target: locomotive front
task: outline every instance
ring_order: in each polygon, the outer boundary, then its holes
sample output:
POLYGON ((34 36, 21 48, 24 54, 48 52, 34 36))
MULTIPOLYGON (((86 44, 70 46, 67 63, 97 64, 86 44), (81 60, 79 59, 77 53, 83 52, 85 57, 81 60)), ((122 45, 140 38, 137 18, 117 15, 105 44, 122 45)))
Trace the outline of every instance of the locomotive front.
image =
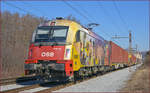
POLYGON ((59 21, 51 21, 47 23, 39 26, 33 33, 32 37, 32 41, 29 47, 28 58, 25 62, 25 75, 35 75, 39 77, 44 80, 53 80, 51 81, 60 80, 67 80, 72 78, 73 76, 73 63, 71 59, 71 52, 72 46, 71 42, 67 42, 67 38, 69 34, 68 35, 69 29, 69 25, 60 25, 55 24, 60 22, 59 21))

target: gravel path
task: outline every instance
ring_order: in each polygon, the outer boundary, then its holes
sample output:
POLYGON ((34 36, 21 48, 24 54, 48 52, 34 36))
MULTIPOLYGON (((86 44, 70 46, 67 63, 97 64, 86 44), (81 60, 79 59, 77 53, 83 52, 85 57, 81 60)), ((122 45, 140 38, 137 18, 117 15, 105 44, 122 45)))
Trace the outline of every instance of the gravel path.
POLYGON ((25 82, 14 84, 12 84, 0 86, 0 92, 1 92, 14 89, 21 88, 23 87, 32 85, 40 83, 39 81, 28 81, 30 82, 25 82))
POLYGON ((91 79, 87 81, 79 83, 80 84, 73 85, 69 87, 66 87, 66 88, 55 91, 52 92, 118 92, 118 90, 122 88, 126 82, 130 77, 132 73, 136 70, 136 68, 140 66, 140 63, 139 65, 130 67, 130 68, 126 68, 118 71, 112 72, 102 76, 96 77, 98 78, 91 79), (130 71, 128 70, 130 69, 130 71))
POLYGON ((51 88, 49 87, 40 87, 36 88, 27 90, 25 90, 18 93, 32 93, 41 91, 47 89, 51 88))
MULTIPOLYGON (((129 68, 127 68, 117 71, 106 74, 102 76, 98 76, 97 78, 91 79, 90 80, 79 83, 66 88, 55 91, 52 92, 116 92, 123 87, 126 82, 130 77, 132 73, 137 69, 135 68, 141 66, 139 65, 136 66, 134 66, 130 67, 131 72, 130 70, 129 72, 129 68)), ((22 87, 32 85, 40 82, 30 81, 32 82, 28 82, 20 84, 15 84, 0 86, 1 89, 0 90, 1 92, 4 91, 13 89, 22 87)), ((27 90, 19 92, 22 93, 30 93, 37 92, 41 90, 45 90, 46 89, 51 88, 51 86, 49 87, 41 87, 27 90)))

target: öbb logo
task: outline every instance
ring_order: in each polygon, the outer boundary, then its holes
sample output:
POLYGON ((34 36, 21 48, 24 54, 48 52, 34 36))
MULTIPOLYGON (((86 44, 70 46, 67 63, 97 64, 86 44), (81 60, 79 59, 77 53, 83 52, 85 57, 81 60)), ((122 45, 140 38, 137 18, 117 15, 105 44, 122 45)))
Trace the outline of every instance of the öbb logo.
POLYGON ((41 55, 43 57, 54 57, 54 52, 42 52, 41 55))

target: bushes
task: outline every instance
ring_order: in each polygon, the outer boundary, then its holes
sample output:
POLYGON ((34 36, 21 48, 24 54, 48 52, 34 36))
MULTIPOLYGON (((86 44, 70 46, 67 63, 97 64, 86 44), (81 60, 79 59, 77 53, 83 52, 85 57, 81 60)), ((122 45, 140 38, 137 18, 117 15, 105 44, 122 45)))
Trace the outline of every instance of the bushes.
POLYGON ((149 50, 146 54, 143 65, 143 67, 149 67, 150 65, 150 52, 149 50))

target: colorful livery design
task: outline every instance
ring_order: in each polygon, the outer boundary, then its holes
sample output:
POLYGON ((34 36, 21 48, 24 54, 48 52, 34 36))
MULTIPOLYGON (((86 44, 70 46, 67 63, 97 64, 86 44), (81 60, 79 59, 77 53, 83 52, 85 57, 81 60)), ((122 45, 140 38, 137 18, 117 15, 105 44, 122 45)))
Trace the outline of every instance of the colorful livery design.
POLYGON ((68 80, 73 81, 77 78, 81 78, 87 76, 89 76, 98 72, 103 72, 129 66, 135 64, 136 59, 133 55, 129 58, 128 52, 120 47, 116 44, 111 41, 108 41, 97 35, 93 32, 82 26, 76 22, 74 21, 62 19, 55 19, 57 20, 52 20, 39 25, 35 31, 33 32, 32 41, 29 47, 28 58, 25 62, 25 73, 26 75, 33 74, 38 76, 43 80, 57 80, 55 81, 68 80), (130 62, 128 61, 131 60, 130 62))

